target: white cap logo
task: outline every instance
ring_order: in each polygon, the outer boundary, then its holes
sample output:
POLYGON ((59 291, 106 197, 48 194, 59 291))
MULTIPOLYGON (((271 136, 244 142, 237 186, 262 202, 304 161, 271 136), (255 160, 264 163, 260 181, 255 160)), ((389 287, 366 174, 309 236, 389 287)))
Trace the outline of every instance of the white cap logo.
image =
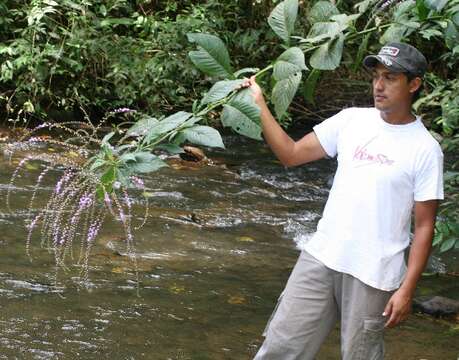
POLYGON ((389 67, 393 65, 393 63, 390 59, 385 56, 379 56, 379 57, 384 64, 384 65, 389 66, 389 67))
POLYGON ((400 50, 398 48, 389 46, 385 46, 383 47, 382 47, 379 53, 379 55, 388 55, 394 57, 396 57, 398 54, 400 50))

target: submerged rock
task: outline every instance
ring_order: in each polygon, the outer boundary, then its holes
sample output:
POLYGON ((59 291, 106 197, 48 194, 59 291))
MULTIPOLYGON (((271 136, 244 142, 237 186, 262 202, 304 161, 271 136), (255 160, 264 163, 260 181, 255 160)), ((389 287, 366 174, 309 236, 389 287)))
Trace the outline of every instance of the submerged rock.
POLYGON ((434 296, 432 297, 421 297, 413 299, 413 306, 414 310, 420 312, 439 317, 453 316, 459 313, 459 301, 440 296, 434 296))

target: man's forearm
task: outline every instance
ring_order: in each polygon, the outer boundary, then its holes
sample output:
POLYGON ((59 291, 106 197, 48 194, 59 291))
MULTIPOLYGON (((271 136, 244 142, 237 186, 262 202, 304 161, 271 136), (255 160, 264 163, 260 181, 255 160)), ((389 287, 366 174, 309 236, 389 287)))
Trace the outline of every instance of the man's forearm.
POLYGON ((434 231, 434 225, 427 225, 415 228, 414 238, 410 249, 406 276, 400 288, 402 290, 413 296, 417 283, 423 272, 429 256, 431 249, 432 240, 434 231))
POLYGON ((282 128, 277 122, 272 115, 269 109, 264 101, 259 105, 261 111, 260 115, 264 137, 270 147, 275 154, 278 158, 284 165, 288 166, 295 143, 291 138, 282 128))

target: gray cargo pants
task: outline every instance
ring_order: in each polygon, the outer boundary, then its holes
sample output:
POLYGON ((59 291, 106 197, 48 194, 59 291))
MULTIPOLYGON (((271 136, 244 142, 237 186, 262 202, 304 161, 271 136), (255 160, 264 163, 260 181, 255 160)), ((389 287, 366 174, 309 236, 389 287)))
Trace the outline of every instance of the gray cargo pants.
POLYGON ((253 360, 305 360, 314 359, 322 343, 340 318, 341 322, 341 352, 343 360, 380 360, 384 358, 383 332, 385 319, 382 315, 385 306, 393 292, 376 289, 367 285, 350 275, 332 270, 303 250, 296 264, 263 335, 267 337, 253 360))

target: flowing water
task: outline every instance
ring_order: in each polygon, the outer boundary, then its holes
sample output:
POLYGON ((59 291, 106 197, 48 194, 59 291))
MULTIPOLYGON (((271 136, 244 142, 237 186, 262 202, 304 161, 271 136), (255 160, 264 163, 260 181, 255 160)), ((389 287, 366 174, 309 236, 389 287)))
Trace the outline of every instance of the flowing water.
MULTIPOLYGON (((262 341, 260 335, 298 255, 296 244, 313 232, 324 205, 335 166, 333 161, 324 160, 302 167, 286 170, 275 160, 266 145, 235 137, 226 137, 227 150, 210 152, 214 165, 194 166, 179 162, 146 178, 151 212, 144 227, 135 231, 138 275, 126 252, 122 229, 115 221, 107 221, 92 252, 89 280, 83 283, 78 266, 69 265, 67 269, 55 270, 53 254, 41 246, 37 233, 33 238, 30 258, 26 253, 25 239, 28 233, 23 223, 29 215, 28 206, 34 183, 44 164, 30 163, 15 183, 11 199, 11 212, 5 208, 5 191, 19 158, 0 158, 0 359, 210 359, 251 359, 262 341)), ((459 355, 459 334, 457 323, 415 314, 399 327, 386 333, 387 359, 457 359, 459 355)), ((418 290, 421 295, 435 294, 459 298, 458 277, 442 275, 423 279, 418 290)), ((339 359, 339 331, 337 327, 322 348, 319 359, 339 359)), ((44 204, 60 171, 47 176, 40 189, 36 204, 44 204)), ((435 259, 433 266, 437 269, 458 270, 456 253, 444 259, 435 259)), ((142 223, 144 199, 137 195, 133 222, 142 223)))

